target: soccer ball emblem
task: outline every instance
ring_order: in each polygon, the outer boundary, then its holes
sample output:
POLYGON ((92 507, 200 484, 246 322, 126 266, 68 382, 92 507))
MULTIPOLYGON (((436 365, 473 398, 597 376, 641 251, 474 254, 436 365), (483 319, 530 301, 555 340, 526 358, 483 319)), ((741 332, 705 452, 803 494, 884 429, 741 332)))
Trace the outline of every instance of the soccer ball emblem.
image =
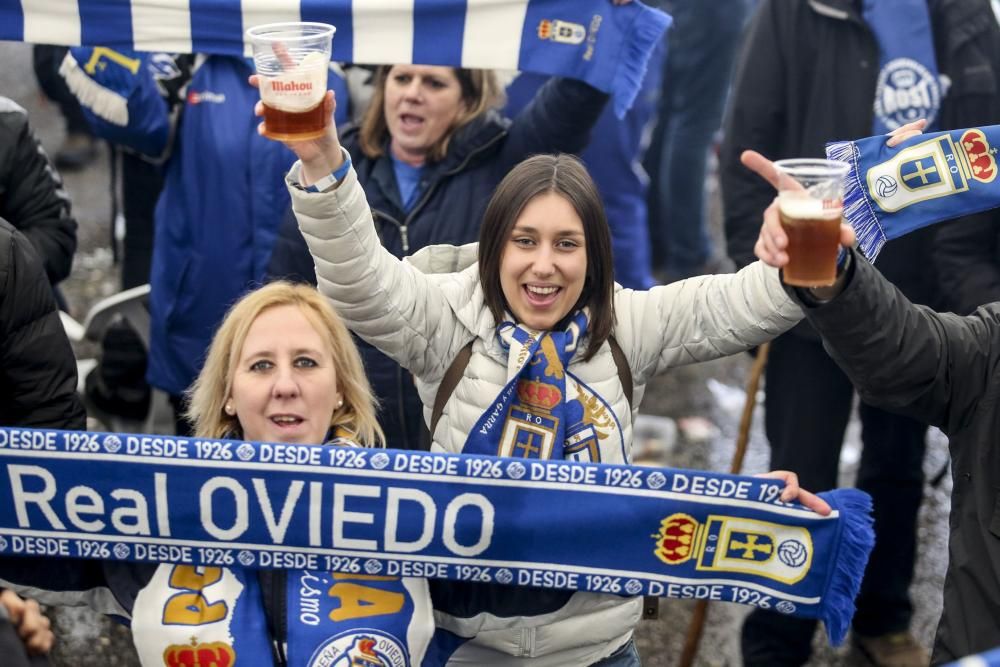
POLYGON ((781 543, 778 548, 778 557, 784 564, 790 567, 798 567, 805 563, 807 556, 807 549, 801 541, 790 539, 781 543))
POLYGON ((882 198, 892 197, 897 191, 898 186, 896 180, 891 177, 886 175, 882 175, 877 178, 875 184, 875 189, 878 196, 882 198))

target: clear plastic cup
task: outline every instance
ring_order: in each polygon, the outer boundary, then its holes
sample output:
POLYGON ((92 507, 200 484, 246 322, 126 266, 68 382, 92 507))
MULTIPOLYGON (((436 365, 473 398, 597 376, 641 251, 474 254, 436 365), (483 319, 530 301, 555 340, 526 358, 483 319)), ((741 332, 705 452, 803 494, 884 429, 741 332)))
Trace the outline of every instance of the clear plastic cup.
POLYGON ((285 22, 250 27, 246 32, 247 38, 251 43, 255 67, 260 79, 259 89, 264 108, 265 134, 271 138, 284 141, 295 141, 321 138, 331 118, 323 111, 323 100, 326 92, 334 26, 322 23, 304 22, 285 22))
POLYGON ((783 282, 794 286, 815 287, 834 285, 836 279, 836 261, 839 248, 840 228, 843 212, 843 181, 851 166, 845 162, 817 159, 791 159, 774 162, 778 176, 779 208, 781 224, 788 237, 787 253, 790 259, 783 271, 783 282))

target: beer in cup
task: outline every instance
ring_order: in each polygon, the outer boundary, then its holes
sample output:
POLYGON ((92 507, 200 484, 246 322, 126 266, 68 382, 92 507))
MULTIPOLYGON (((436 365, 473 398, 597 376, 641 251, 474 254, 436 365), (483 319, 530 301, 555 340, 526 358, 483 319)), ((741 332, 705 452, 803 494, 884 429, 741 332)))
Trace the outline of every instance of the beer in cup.
POLYGON ((781 224, 788 238, 787 252, 789 260, 783 271, 783 279, 786 284, 804 287, 831 286, 836 280, 836 262, 839 249, 840 229, 843 207, 843 181, 849 170, 849 163, 817 159, 790 159, 775 162, 778 178, 778 204, 781 224))
POLYGON ((259 88, 264 109, 265 133, 269 138, 284 141, 296 141, 320 138, 331 119, 323 110, 323 101, 326 93, 334 27, 328 24, 308 22, 287 22, 255 26, 247 30, 247 37, 251 44, 256 71, 260 77, 259 88))

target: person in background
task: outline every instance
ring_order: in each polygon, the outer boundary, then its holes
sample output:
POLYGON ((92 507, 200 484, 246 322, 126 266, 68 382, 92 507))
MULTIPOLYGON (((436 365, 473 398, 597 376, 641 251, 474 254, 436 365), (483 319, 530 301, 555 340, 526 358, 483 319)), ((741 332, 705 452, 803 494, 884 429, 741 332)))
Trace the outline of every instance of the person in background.
POLYGON ((971 314, 980 306, 1000 300, 1000 211, 992 210, 939 226, 935 237, 936 245, 934 260, 943 291, 943 306, 961 315, 971 314))
MULTIPOLYGON (((935 116, 941 129, 996 122, 1000 102, 998 26, 987 4, 981 0, 914 0, 904 5, 865 0, 764 0, 753 17, 735 76, 720 162, 728 252, 739 267, 752 262, 762 213, 773 200, 772 186, 741 166, 740 153, 749 148, 770 159, 824 157, 826 141, 876 134, 919 117, 935 116), (943 89, 934 69, 947 77, 951 87, 943 89)), ((868 402, 866 393, 859 407, 864 447, 855 485, 874 497, 876 542, 857 603, 853 639, 859 650, 877 666, 924 667, 928 660, 926 649, 909 630, 913 609, 909 591, 916 555, 916 523, 923 492, 923 457, 927 424, 919 413, 894 414, 868 402)), ((765 429, 771 449, 771 466, 795 471, 809 488, 828 488, 837 485, 840 453, 854 395, 851 381, 827 355, 816 332, 806 323, 773 341, 766 369, 765 429)), ((747 667, 801 665, 809 659, 816 622, 756 609, 745 619, 742 636, 743 661, 747 667)), ((940 296, 930 267, 934 231, 929 228, 889 244, 879 257, 878 268, 913 301, 934 305, 940 296)))
POLYGON ((76 98, 70 91, 59 74, 59 68, 68 50, 66 46, 42 45, 34 45, 32 53, 33 67, 36 79, 44 96, 57 105, 65 125, 65 137, 62 144, 55 154, 54 161, 58 168, 67 171, 73 171, 81 169, 93 162, 98 157, 98 144, 76 98))
MULTIPOLYGON (((432 244, 463 244, 476 240, 485 205, 497 184, 514 165, 531 154, 557 151, 580 152, 586 146, 590 132, 609 96, 579 81, 555 78, 540 89, 529 105, 511 121, 497 112, 503 96, 495 75, 489 71, 415 65, 382 66, 375 72, 373 97, 360 125, 344 128, 342 135, 368 199, 382 245, 399 259, 432 244)), ((368 372, 381 407, 380 420, 391 447, 402 449, 421 449, 428 445, 420 400, 411 374, 368 342, 359 342, 368 372)), ((288 211, 268 272, 273 276, 304 279, 314 283, 313 261, 293 215, 288 211)))
POLYGON ((77 370, 74 354, 60 319, 55 300, 41 260, 34 245, 10 223, 0 217, 0 425, 78 430, 86 429, 86 413, 76 392, 77 370))
POLYGON ((8 98, 0 96, 0 216, 24 234, 34 248, 41 261, 49 283, 54 286, 69 276, 77 243, 77 223, 72 216, 70 201, 58 172, 53 168, 43 148, 31 129, 27 113, 24 109, 8 98))
MULTIPOLYGON (((184 420, 184 393, 197 375, 211 338, 228 306, 263 279, 282 217, 289 201, 281 187, 282 171, 291 156, 280 145, 257 136, 251 109, 259 94, 246 83, 254 67, 248 59, 224 56, 121 53, 85 47, 71 49, 60 69, 70 89, 77 95, 97 135, 163 163, 163 188, 157 203, 150 284, 150 347, 146 380, 169 394, 177 416, 176 432, 189 433, 192 425, 184 420)), ((331 70, 329 84, 343 90, 339 77, 331 70)))
MULTIPOLYGON (((984 305, 968 318, 914 305, 859 253, 851 248, 853 231, 844 224, 841 237, 848 259, 839 269, 835 286, 821 289, 787 288, 821 336, 825 345, 865 401, 936 425, 949 437, 953 483, 949 527, 948 564, 944 582, 942 615, 936 633, 931 664, 939 665, 1000 646, 1000 514, 997 491, 1000 486, 1000 448, 995 437, 1000 427, 1000 416, 995 399, 1000 393, 1000 302, 984 305)), ((779 266, 786 265, 788 241, 775 206, 768 207, 754 252, 760 259, 779 266)), ((743 161, 762 174, 762 156, 748 151, 743 161)), ((969 664, 986 664, 973 658, 969 664)))
POLYGON ((709 150, 720 127, 734 59, 749 10, 750 0, 654 0, 653 4, 672 15, 674 23, 666 38, 668 45, 665 55, 656 124, 644 160, 650 178, 648 223, 654 272, 661 281, 667 282, 705 273, 716 273, 721 267, 709 235, 705 191, 709 150))

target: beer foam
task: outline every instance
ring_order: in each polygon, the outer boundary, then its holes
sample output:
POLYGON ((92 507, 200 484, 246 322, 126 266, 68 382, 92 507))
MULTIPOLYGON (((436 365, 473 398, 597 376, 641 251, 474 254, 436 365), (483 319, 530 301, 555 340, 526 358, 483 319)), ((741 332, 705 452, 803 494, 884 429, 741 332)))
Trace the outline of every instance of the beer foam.
POLYGON ((824 207, 824 200, 814 198, 793 193, 781 192, 779 196, 779 209, 785 217, 797 219, 834 219, 842 216, 842 207, 824 207))

